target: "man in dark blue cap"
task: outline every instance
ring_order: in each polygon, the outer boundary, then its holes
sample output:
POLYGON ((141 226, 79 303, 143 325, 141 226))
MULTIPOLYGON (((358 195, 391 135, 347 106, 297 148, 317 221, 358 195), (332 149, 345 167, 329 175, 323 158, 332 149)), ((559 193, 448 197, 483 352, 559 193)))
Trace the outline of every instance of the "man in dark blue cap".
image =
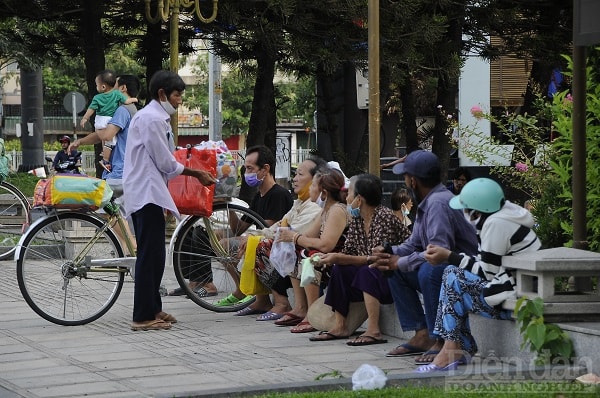
POLYGON ((475 228, 466 221, 462 211, 450 208, 447 203, 454 196, 441 182, 441 170, 438 157, 430 151, 417 150, 410 153, 404 162, 394 165, 393 172, 404 176, 406 186, 418 203, 417 212, 411 236, 401 245, 392 247, 392 253, 386 253, 382 247, 376 248, 373 254, 379 258, 371 267, 377 268, 389 276, 388 280, 402 329, 416 331, 415 336, 407 343, 400 345, 386 355, 391 357, 423 354, 415 359, 417 364, 426 364, 432 361, 444 342, 438 341, 433 333, 439 300, 442 274, 448 263, 434 266, 424 260, 424 253, 429 243, 447 248, 452 251, 474 255, 477 251, 477 240, 475 228), (419 298, 418 292, 423 294, 423 306, 419 298))

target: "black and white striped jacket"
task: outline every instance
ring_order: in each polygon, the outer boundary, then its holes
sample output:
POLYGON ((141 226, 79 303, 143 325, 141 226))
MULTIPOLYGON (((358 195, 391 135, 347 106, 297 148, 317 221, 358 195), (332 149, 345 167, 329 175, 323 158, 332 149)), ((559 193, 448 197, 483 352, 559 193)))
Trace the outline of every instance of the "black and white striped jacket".
POLYGON ((509 269, 502 265, 502 257, 517 253, 535 251, 541 247, 541 243, 532 228, 535 222, 533 217, 529 211, 507 200, 504 205, 499 211, 488 216, 478 228, 481 228, 478 235, 479 243, 479 250, 477 255, 473 257, 453 252, 449 258, 449 263, 456 265, 488 281, 487 285, 484 291, 484 297, 489 306, 496 306, 501 304, 507 299, 515 297, 515 280, 509 269))

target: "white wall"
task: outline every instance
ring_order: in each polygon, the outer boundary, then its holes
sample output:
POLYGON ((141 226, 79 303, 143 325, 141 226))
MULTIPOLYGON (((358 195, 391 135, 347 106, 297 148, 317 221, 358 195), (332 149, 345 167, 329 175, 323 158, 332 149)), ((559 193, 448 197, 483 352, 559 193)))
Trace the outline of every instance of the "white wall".
POLYGON ((459 157, 460 166, 508 165, 509 166, 513 149, 512 145, 495 146, 494 153, 488 153, 486 163, 482 165, 467 157, 460 148, 469 145, 480 145, 482 140, 481 136, 486 137, 491 137, 491 130, 489 121, 483 119, 478 121, 471 113, 471 107, 478 104, 484 112, 489 113, 491 109, 490 102, 490 66, 489 62, 473 54, 466 56, 466 61, 461 71, 459 82, 458 106, 459 110, 459 157), (482 133, 478 137, 468 134, 469 130, 471 131, 476 130, 482 133))

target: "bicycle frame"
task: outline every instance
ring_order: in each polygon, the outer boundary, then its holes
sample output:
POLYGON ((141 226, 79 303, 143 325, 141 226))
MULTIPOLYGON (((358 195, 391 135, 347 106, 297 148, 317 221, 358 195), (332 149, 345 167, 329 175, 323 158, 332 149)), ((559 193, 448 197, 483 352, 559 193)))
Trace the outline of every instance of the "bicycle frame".
MULTIPOLYGON (((119 272, 126 272, 133 274, 132 270, 134 269, 136 257, 131 255, 136 253, 133 245, 127 233, 124 220, 117 207, 116 209, 109 208, 107 213, 108 218, 101 217, 91 211, 87 212, 90 216, 94 217, 101 221, 103 225, 89 240, 73 260, 74 265, 73 270, 78 271, 77 265, 83 265, 86 272, 105 272, 111 270, 115 270, 119 272), (92 260, 86 255, 106 230, 111 229, 111 225, 117 225, 122 234, 121 236, 125 242, 129 257, 98 259, 92 260)), ((72 210, 60 210, 54 209, 51 213, 37 220, 32 224, 32 228, 44 220, 49 217, 54 217, 61 212, 66 212, 72 210)), ((25 233, 20 240, 16 247, 15 258, 15 262, 20 259, 24 239, 27 234, 25 233)), ((80 275, 79 271, 75 274, 80 275)))

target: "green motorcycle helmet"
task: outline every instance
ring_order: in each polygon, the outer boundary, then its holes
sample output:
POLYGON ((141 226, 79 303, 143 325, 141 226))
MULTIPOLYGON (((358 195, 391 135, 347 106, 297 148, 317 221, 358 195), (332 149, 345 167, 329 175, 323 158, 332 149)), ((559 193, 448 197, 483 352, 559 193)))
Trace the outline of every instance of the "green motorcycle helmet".
POLYGON ((501 209, 505 201, 504 193, 500 185, 492 179, 486 178, 478 178, 470 181, 462 189, 460 194, 451 199, 449 202, 450 207, 454 209, 470 209, 478 211, 482 213, 494 213, 501 209))

